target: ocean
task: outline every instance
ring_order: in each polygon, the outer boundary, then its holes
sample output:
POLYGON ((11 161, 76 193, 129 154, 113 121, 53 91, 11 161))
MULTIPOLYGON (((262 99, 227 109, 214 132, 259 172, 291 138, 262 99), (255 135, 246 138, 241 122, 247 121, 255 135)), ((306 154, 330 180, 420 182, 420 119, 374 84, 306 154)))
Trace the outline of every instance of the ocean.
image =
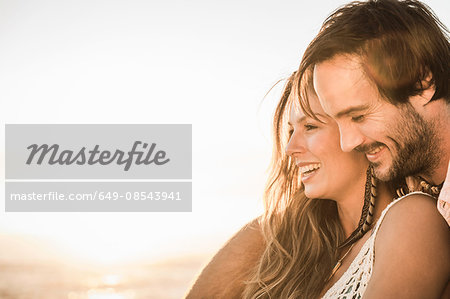
POLYGON ((143 261, 111 266, 103 266, 67 264, 54 262, 42 263, 10 263, 4 262, 0 263, 0 298, 5 299, 139 299, 143 298, 166 299, 183 298, 202 268, 208 262, 210 255, 175 258, 153 263, 143 261))

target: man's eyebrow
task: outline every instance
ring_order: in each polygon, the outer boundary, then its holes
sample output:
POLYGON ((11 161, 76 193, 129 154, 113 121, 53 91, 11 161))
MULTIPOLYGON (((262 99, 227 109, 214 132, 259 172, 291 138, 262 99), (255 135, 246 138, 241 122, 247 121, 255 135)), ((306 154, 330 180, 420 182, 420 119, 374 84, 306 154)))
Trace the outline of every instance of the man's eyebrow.
POLYGON ((335 116, 335 118, 341 118, 348 115, 349 114, 357 112, 360 112, 368 109, 370 107, 367 105, 360 105, 358 106, 350 107, 342 111, 338 112, 335 116))

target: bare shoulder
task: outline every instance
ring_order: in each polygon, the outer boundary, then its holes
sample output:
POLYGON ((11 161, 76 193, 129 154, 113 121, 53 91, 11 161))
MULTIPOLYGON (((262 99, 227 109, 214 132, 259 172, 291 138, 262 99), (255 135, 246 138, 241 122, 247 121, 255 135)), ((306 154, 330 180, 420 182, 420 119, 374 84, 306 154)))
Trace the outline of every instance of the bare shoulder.
POLYGON ((256 265, 260 258, 265 247, 265 244, 258 217, 244 226, 229 240, 224 245, 216 254, 202 271, 189 292, 186 298, 190 299, 195 298, 239 298, 245 286, 243 281, 248 278, 251 271, 256 265))
POLYGON ((412 194, 395 203, 387 212, 376 237, 375 244, 375 259, 372 278, 368 286, 365 297, 372 298, 439 298, 444 291, 450 276, 450 234, 447 223, 439 213, 436 207, 436 200, 428 196, 420 194, 412 194))
POLYGON ((448 226, 436 207, 436 199, 423 194, 412 194, 402 199, 393 205, 387 213, 380 228, 377 238, 377 243, 383 241, 386 235, 394 235, 399 240, 430 233, 436 233, 445 238, 449 236, 448 226))

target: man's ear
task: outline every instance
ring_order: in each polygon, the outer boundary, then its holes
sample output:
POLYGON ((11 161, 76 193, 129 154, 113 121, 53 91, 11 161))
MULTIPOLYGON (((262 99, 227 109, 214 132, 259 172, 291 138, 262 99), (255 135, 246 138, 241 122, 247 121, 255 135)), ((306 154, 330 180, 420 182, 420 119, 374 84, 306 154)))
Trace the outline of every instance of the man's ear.
POLYGON ((435 86, 432 82, 432 75, 429 71, 425 79, 420 82, 420 86, 417 87, 419 88, 423 88, 423 90, 421 94, 415 96, 411 96, 409 99, 410 104, 418 111, 423 110, 426 105, 429 104, 435 93, 435 86))

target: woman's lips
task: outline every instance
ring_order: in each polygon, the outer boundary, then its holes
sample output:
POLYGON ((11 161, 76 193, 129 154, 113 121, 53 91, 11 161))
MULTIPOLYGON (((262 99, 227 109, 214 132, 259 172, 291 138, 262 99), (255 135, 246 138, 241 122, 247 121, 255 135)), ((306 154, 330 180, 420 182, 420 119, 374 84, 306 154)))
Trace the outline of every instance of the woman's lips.
POLYGON ((302 182, 308 181, 318 170, 321 166, 320 163, 299 163, 297 164, 301 173, 301 178, 302 182))
POLYGON ((302 173, 301 178, 302 182, 304 183, 311 179, 311 177, 315 175, 318 171, 318 169, 316 169, 312 171, 307 173, 302 173))

